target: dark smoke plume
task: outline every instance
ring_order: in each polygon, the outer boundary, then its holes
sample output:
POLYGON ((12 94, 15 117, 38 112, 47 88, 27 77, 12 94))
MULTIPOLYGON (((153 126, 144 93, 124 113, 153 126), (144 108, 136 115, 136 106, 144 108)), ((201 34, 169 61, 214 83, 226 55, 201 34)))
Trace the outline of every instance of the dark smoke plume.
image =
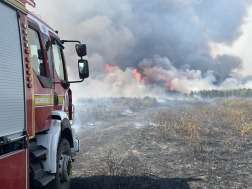
MULTIPOLYGON (((252 4, 249 0, 154 0, 149 1, 139 0, 110 0, 106 1, 98 0, 87 1, 79 0, 72 1, 62 0, 56 0, 52 1, 46 0, 41 1, 37 0, 37 7, 35 11, 40 13, 43 20, 58 30, 62 39, 77 39, 88 45, 88 59, 90 63, 90 77, 83 84, 71 86, 80 94, 86 96, 130 96, 161 95, 164 88, 170 88, 189 93, 191 90, 208 89, 219 87, 238 87, 243 82, 233 77, 233 70, 242 70, 242 62, 239 57, 224 55, 213 58, 210 54, 209 42, 222 43, 230 45, 242 35, 241 26, 247 14, 248 5, 252 4), (134 68, 141 74, 141 82, 135 81, 134 68), (112 70, 106 72, 105 67, 106 64, 113 66, 112 70)), ((77 58, 73 45, 66 45, 65 55, 68 63, 69 78, 76 79, 77 68, 77 58)))

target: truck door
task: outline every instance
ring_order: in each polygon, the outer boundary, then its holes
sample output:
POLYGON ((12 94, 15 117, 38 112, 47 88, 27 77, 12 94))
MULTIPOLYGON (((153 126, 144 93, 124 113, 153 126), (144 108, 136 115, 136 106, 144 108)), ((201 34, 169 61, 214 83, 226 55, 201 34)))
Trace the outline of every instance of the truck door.
POLYGON ((66 66, 63 51, 64 47, 56 36, 51 35, 52 47, 53 59, 55 70, 54 77, 55 75, 55 89, 54 93, 56 97, 57 96, 59 102, 57 106, 54 106, 55 110, 60 110, 67 113, 66 114, 68 115, 69 118, 69 111, 68 109, 69 105, 69 101, 68 90, 69 84, 67 84, 64 82, 68 80, 67 75, 66 66))
POLYGON ((50 43, 46 45, 42 33, 36 23, 29 19, 29 24, 30 46, 30 51, 32 59, 33 74, 34 86, 34 92, 35 112, 36 132, 47 130, 50 128, 51 112, 54 105, 54 94, 53 96, 54 82, 52 69, 52 65, 48 62, 51 62, 50 56, 48 60, 48 51, 50 51, 50 43))
POLYGON ((26 34, 26 30, 24 26, 21 33, 21 24, 24 24, 25 16, 26 15, 18 13, 17 8, 13 6, 7 1, 0 1, 0 170, 0 189, 23 189, 27 188, 28 176, 27 167, 27 147, 26 132, 27 128, 26 113, 27 108, 26 105, 26 100, 25 96, 27 91, 25 89, 26 84, 24 79, 25 73, 23 58, 22 35, 26 34), (20 21, 20 16, 22 19, 22 23, 20 21))

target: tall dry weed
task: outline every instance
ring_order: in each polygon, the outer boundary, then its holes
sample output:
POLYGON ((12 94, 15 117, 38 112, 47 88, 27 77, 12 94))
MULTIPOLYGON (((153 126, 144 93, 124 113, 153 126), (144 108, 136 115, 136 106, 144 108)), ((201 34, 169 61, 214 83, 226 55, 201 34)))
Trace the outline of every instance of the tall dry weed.
MULTIPOLYGON (((202 147, 202 143, 203 143, 205 139, 205 135, 208 131, 208 125, 207 127, 208 122, 204 121, 200 112, 197 108, 192 108, 188 109, 185 109, 181 111, 176 114, 173 112, 167 110, 163 110, 159 111, 151 117, 151 121, 155 127, 156 130, 159 135, 161 140, 164 141, 168 139, 175 132, 176 135, 180 142, 183 143, 187 144, 190 150, 194 153, 201 151, 202 147)), ((210 113, 205 110, 206 114, 210 113)))
POLYGON ((225 103, 225 107, 232 117, 233 123, 232 125, 235 126, 238 132, 242 137, 242 144, 243 146, 246 145, 248 135, 252 135, 252 101, 247 99, 227 99, 225 103))
POLYGON ((93 182, 93 184, 101 186, 96 188, 108 189, 115 188, 128 189, 134 186, 134 185, 138 185, 147 186, 142 188, 148 188, 149 183, 147 179, 152 177, 153 173, 150 166, 148 166, 147 162, 146 162, 131 154, 128 155, 123 157, 115 151, 113 146, 101 160, 105 166, 103 167, 101 171, 105 175, 104 179, 101 179, 99 183, 97 183, 93 182))
POLYGON ((171 120, 169 119, 171 115, 167 110, 163 110, 159 111, 151 117, 150 123, 151 122, 156 126, 155 128, 156 130, 159 134, 162 141, 164 141, 168 139, 169 138, 169 134, 170 128, 171 120))
POLYGON ((174 129, 177 136, 180 141, 188 145, 189 149, 193 151, 193 153, 196 153, 202 150, 202 143, 204 142, 205 136, 208 131, 207 122, 204 121, 199 113, 196 108, 191 108, 189 109, 184 110, 186 111, 181 112, 175 116, 174 117, 173 119, 174 129))

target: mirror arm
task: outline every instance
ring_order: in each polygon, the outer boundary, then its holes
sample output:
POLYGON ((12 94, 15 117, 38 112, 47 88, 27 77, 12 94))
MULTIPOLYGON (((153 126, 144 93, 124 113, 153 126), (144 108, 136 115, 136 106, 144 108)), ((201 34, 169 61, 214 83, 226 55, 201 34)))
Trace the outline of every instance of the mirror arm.
POLYGON ((55 44, 55 43, 62 49, 64 49, 65 48, 62 43, 59 39, 53 37, 52 39, 52 43, 55 44))
POLYGON ((61 43, 64 44, 66 42, 78 42, 80 45, 81 43, 82 42, 75 40, 61 40, 61 43))
POLYGON ((80 81, 65 81, 65 82, 70 84, 71 83, 76 83, 83 82, 85 80, 83 79, 80 81))

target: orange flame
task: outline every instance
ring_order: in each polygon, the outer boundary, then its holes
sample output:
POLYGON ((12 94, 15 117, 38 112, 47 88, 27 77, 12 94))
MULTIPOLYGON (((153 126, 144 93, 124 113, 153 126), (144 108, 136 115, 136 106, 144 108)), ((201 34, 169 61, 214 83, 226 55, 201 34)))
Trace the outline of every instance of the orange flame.
POLYGON ((174 89, 172 85, 171 81, 166 84, 169 86, 170 90, 173 90, 174 89))
POLYGON ((105 67, 106 65, 105 70, 110 71, 112 68, 112 66, 107 64, 106 63, 105 67))
POLYGON ((135 69, 132 71, 135 75, 136 79, 138 82, 138 84, 141 80, 141 75, 138 71, 137 73, 137 69, 135 69))

